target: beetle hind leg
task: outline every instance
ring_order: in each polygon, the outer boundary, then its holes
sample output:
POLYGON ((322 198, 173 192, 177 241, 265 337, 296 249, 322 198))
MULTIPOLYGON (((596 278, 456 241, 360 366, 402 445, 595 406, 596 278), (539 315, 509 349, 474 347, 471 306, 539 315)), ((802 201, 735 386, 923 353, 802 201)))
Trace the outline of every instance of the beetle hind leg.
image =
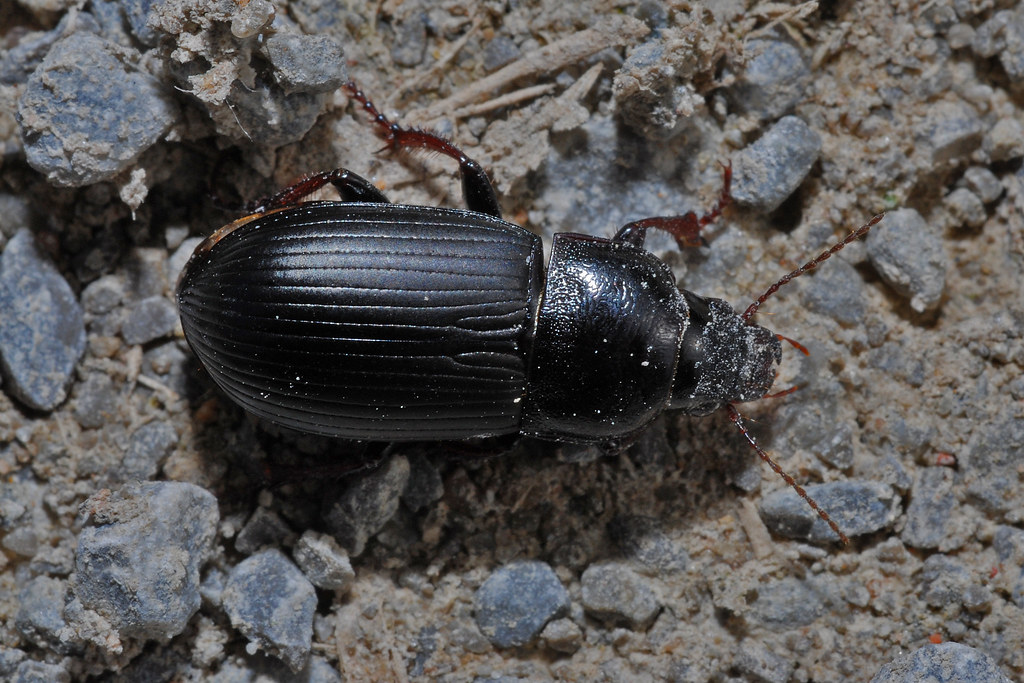
POLYGON ((263 213, 271 210, 290 207, 298 204, 314 192, 329 184, 333 185, 339 193, 343 202, 389 203, 388 198, 368 180, 349 170, 342 168, 338 168, 331 171, 324 171, 306 177, 282 190, 276 194, 258 201, 250 209, 251 213, 263 213))
POLYGON ((459 165, 464 199, 469 210, 501 218, 501 212, 497 196, 489 179, 480 164, 468 156, 448 140, 432 132, 410 128, 405 128, 391 121, 382 113, 375 106, 354 82, 350 81, 344 86, 352 98, 359 102, 364 110, 371 116, 381 136, 391 149, 421 149, 442 154, 457 161, 459 165))

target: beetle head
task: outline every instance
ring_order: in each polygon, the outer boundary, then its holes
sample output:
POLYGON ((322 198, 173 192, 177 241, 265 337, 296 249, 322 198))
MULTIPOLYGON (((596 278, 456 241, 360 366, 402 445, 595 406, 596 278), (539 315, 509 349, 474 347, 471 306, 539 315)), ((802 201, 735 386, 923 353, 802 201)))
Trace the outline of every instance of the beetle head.
POLYGON ((777 336, 768 329, 743 320, 728 303, 720 299, 701 297, 683 290, 688 323, 683 336, 669 407, 693 415, 709 414, 728 404, 761 399, 770 389, 775 377, 775 366, 781 361, 781 345, 777 336))

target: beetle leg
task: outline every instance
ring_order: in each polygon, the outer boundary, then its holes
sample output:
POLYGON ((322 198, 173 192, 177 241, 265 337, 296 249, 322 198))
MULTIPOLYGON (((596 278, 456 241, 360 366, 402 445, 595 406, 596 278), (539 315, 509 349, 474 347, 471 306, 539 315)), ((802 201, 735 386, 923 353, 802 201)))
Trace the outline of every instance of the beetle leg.
POLYGON ((650 217, 629 223, 621 228, 611 240, 641 247, 644 243, 647 229, 655 229, 667 232, 673 236, 680 248, 707 246, 706 240, 701 236, 701 230, 720 216, 723 210, 732 200, 731 189, 732 169, 731 164, 723 165, 723 185, 718 199, 712 210, 701 216, 691 211, 683 215, 673 216, 650 217))
POLYGON ((328 184, 334 185, 344 202, 389 203, 387 197, 368 180, 344 168, 338 168, 331 171, 320 172, 306 177, 276 194, 258 201, 251 209, 250 213, 263 213, 267 211, 288 207, 297 204, 314 192, 328 184))
POLYGON ((501 212, 496 193, 486 173, 478 162, 470 158, 451 142, 429 131, 402 127, 392 122, 382 113, 375 106, 352 80, 344 85, 352 98, 359 102, 372 118, 381 136, 392 150, 405 148, 426 150, 442 154, 456 160, 459 164, 464 199, 469 210, 501 218, 501 212))

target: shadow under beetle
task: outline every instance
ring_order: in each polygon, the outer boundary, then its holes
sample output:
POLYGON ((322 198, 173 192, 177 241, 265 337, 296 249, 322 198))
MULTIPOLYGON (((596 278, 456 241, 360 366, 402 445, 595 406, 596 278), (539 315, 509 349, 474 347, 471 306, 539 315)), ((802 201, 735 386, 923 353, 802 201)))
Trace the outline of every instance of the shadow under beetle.
POLYGON ((809 270, 869 230, 879 216, 813 260, 781 279, 739 316, 727 302, 679 289, 668 266, 643 247, 646 229, 669 231, 683 248, 702 244, 700 229, 718 217, 730 198, 731 167, 725 166, 722 194, 709 214, 649 218, 625 225, 611 240, 570 233, 555 234, 546 274, 540 237, 501 218, 496 195, 482 167, 449 142, 429 132, 399 127, 383 116, 352 82, 345 87, 370 115, 391 149, 420 148, 458 160, 467 210, 391 204, 369 181, 343 168, 312 175, 255 206, 250 214, 218 230, 196 249, 181 276, 177 295, 185 338, 216 383, 236 402, 257 416, 300 431, 349 439, 385 441, 449 440, 515 434, 568 442, 627 442, 666 408, 701 417, 724 407, 751 445, 847 542, 835 523, 752 439, 733 404, 767 397, 781 358, 780 336, 750 321, 758 307, 783 284, 809 270), (337 188, 342 201, 301 201, 328 183, 337 188))

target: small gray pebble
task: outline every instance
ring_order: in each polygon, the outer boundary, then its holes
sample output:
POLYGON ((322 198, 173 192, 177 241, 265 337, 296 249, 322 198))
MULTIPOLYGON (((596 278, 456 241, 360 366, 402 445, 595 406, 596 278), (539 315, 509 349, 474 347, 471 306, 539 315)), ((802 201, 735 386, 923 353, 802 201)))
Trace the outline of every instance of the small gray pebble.
POLYGON ((483 50, 483 64, 484 70, 488 73, 495 71, 517 60, 521 54, 517 44, 505 35, 497 35, 487 43, 483 50))
POLYGON ((323 518, 330 532, 352 557, 359 556, 364 550, 369 539, 383 528, 398 510, 401 495, 405 488, 410 474, 409 460, 403 456, 396 456, 391 458, 378 469, 349 481, 349 485, 336 496, 325 500, 323 518))
POLYGON ((956 188, 948 195, 943 200, 944 205, 958 225, 976 229, 982 227, 987 218, 985 207, 980 197, 967 188, 956 188))
POLYGON ((955 558, 942 554, 934 554, 926 559, 917 578, 921 582, 920 595, 929 606, 940 608, 952 605, 959 605, 962 599, 963 593, 971 582, 971 575, 965 566, 955 558))
POLYGON ((789 112, 804 99, 806 90, 810 80, 810 71, 801 49, 786 40, 756 39, 748 42, 744 47, 744 53, 751 56, 735 85, 728 88, 727 97, 741 111, 755 114, 762 119, 775 119, 789 112))
POLYGON ((1015 513, 1024 508, 1024 492, 1019 483, 1020 473, 1024 464, 1024 420, 1012 414, 1004 417, 990 417, 976 428, 968 445, 960 457, 960 472, 967 487, 967 492, 972 504, 989 513, 1015 513))
POLYGON ((153 478, 157 473, 162 463, 178 443, 178 435, 173 426, 166 422, 154 421, 139 427, 131 436, 127 450, 118 469, 118 474, 122 482, 133 479, 144 480, 153 478))
POLYGON ((986 152, 993 161, 1007 161, 1024 156, 1024 123, 1012 117, 1005 117, 998 120, 986 134, 983 144, 986 152))
POLYGON ((99 428, 108 422, 118 408, 118 396, 112 380, 108 375, 98 372, 90 372, 84 381, 77 387, 73 410, 73 414, 76 420, 83 428, 92 429, 99 428))
POLYGON ((569 618, 561 618, 549 622, 540 635, 548 647, 561 653, 572 654, 579 649, 583 641, 583 633, 579 626, 569 618))
POLYGON ((17 43, 0 54, 0 84, 9 85, 24 84, 43 60, 55 42, 66 36, 79 31, 99 33, 99 25, 89 12, 67 12, 54 29, 46 32, 34 32, 22 37, 17 43))
POLYGON ((820 155, 822 143, 819 135, 800 119, 794 116, 787 116, 777 122, 760 138, 736 155, 732 194, 737 203, 765 212, 771 212, 780 206, 801 184, 820 155))
POLYGON ((911 491, 911 500, 906 512, 906 522, 900 537, 903 542, 910 547, 926 549, 939 548, 944 551, 952 550, 959 546, 963 539, 954 545, 949 545, 951 537, 949 526, 959 505, 954 494, 955 476, 953 471, 944 467, 931 467, 923 469, 918 473, 911 491))
POLYGON ((30 230, 20 230, 7 244, 0 259, 0 357, 8 391, 28 406, 37 410, 50 411, 64 401, 75 368, 85 349, 86 338, 82 311, 72 290, 53 264, 38 247, 30 230))
POLYGON ((931 163, 940 164, 965 157, 980 145, 986 128, 975 110, 967 104, 960 102, 939 101, 929 107, 928 113, 914 129, 915 137, 921 144, 931 150, 931 163))
POLYGON ((10 683, 69 683, 72 679, 66 668, 60 665, 31 660, 27 660, 20 663, 10 679, 10 683))
POLYGON ((949 642, 945 643, 927 645, 913 652, 901 655, 886 665, 871 679, 871 683, 917 683, 925 681, 936 683, 1011 683, 1011 679, 1005 676, 993 659, 980 650, 958 643, 949 642))
POLYGON ((866 237, 869 260, 884 280, 902 296, 909 299, 911 308, 919 314, 935 308, 941 300, 945 285, 948 260, 938 231, 927 223, 915 209, 900 209, 886 214, 884 220, 866 237))
POLYGON ((1004 571, 1009 572, 1011 576, 1011 600, 1018 607, 1024 609, 1024 530, 1009 526, 1001 525, 997 529, 993 540, 993 544, 1004 571))
POLYGON ((60 630, 66 626, 63 614, 67 582, 47 576, 37 576, 29 581, 21 588, 18 598, 18 608, 14 621, 15 626, 21 635, 38 646, 44 648, 52 648, 64 654, 70 654, 69 643, 60 641, 60 630))
POLYGON ((150 25, 150 17, 161 9, 162 4, 153 0, 123 0, 123 12, 131 31, 140 42, 147 46, 154 46, 161 35, 159 31, 150 25))
POLYGON ((474 594, 474 617, 477 625, 486 638, 496 647, 506 648, 526 645, 536 638, 551 619, 562 617, 568 613, 570 603, 569 594, 551 568, 545 563, 537 561, 516 561, 508 564, 494 571, 474 594))
POLYGON ((253 513, 239 532, 235 539, 235 548, 239 552, 248 556, 267 545, 289 545, 296 535, 284 520, 275 512, 260 505, 253 513))
POLYGON ((759 683, 785 683, 790 680, 795 667, 793 662, 786 658, 772 652, 764 643, 750 639, 745 639, 740 646, 734 665, 739 671, 759 683))
POLYGON ((999 54, 999 59, 1007 76, 1012 83, 1018 84, 1024 80, 1024 11, 1018 7, 1008 18, 1003 34, 1003 47, 999 54))
POLYGON ((115 492, 100 493, 83 503, 83 510, 89 510, 94 525, 83 529, 78 539, 74 593, 85 607, 101 614, 122 634, 143 639, 167 639, 181 633, 200 606, 199 572, 212 550, 219 519, 216 499, 207 491, 191 484, 179 482, 135 482, 115 492))
POLYGON ((355 575, 348 557, 331 536, 307 530, 299 540, 293 552, 296 563, 314 585, 327 590, 346 591, 354 580, 355 575))
POLYGON ((109 42, 91 33, 79 32, 57 42, 30 78, 19 101, 17 115, 28 163, 52 183, 62 186, 81 186, 105 180, 127 168, 148 148, 162 137, 178 117, 178 109, 170 90, 132 63, 139 57, 134 51, 109 42))
POLYGON ((616 517, 609 526, 609 534, 620 549, 624 557, 628 558, 655 575, 670 571, 684 571, 689 562, 688 554, 665 534, 658 519, 653 517, 639 516, 616 517))
POLYGON ((822 593, 819 586, 809 581, 792 578, 783 578, 758 587, 756 601, 751 605, 752 615, 759 622, 781 629, 799 628, 810 624, 826 611, 826 595, 822 593))
POLYGON ((239 82, 235 82, 225 104, 229 107, 239 128, 223 132, 253 144, 278 147, 299 141, 314 125, 326 100, 327 94, 300 92, 287 93, 275 83, 260 83, 254 88, 247 88, 239 82))
POLYGON ((399 66, 408 67, 418 66, 423 60, 426 48, 426 28, 427 14, 419 12, 413 12, 395 25, 395 38, 391 51, 392 60, 399 66))
MULTIPOLYGON (((889 486, 875 482, 844 481, 805 487, 807 494, 817 502, 849 537, 853 537, 873 533, 892 524, 900 514, 900 499, 889 486)), ((759 509, 761 517, 770 530, 787 538, 820 544, 838 541, 836 534, 818 514, 793 490, 788 487, 771 493, 764 498, 759 509)))
POLYGON ((296 673, 308 663, 311 647, 314 615, 317 601, 314 588, 298 568, 278 549, 268 549, 249 557, 230 571, 222 597, 222 604, 232 623, 247 639, 283 661, 296 673))
POLYGON ((26 658, 26 653, 22 650, 10 647, 0 646, 0 676, 7 678, 11 678, 17 668, 26 658))
POLYGON ((118 306, 124 300, 125 288, 123 277, 115 275, 105 275, 86 286, 81 295, 82 306, 86 312, 92 315, 100 315, 108 313, 118 306))
POLYGON ((965 186, 976 194, 985 204, 989 204, 997 200, 1003 193, 1004 189, 998 177, 986 167, 974 166, 965 171, 963 179, 965 186))
POLYGON ((661 603, 654 591, 648 586, 645 580, 624 564, 614 562, 589 566, 584 572, 581 578, 582 604, 587 613, 599 619, 625 623, 634 630, 642 630, 651 624, 661 608, 661 603))
POLYGON ((818 314, 832 318, 845 327, 855 327, 863 323, 865 313, 863 280, 854 267, 842 258, 833 258, 827 267, 816 269, 811 285, 801 289, 802 297, 809 308, 818 314))
POLYGON ((134 303, 127 311, 121 330, 125 343, 130 345, 143 344, 171 334, 176 326, 178 318, 177 310, 174 304, 163 296, 153 296, 134 303))
POLYGON ((444 485, 440 474, 435 466, 425 457, 421 455, 411 455, 409 459, 410 470, 408 480, 402 495, 402 500, 411 512, 416 512, 440 500, 444 493, 444 485))
POLYGON ((273 66, 275 81, 288 93, 296 92, 319 93, 332 92, 347 80, 343 49, 335 39, 326 35, 307 35, 287 33, 273 33, 265 40, 264 49, 273 66))

